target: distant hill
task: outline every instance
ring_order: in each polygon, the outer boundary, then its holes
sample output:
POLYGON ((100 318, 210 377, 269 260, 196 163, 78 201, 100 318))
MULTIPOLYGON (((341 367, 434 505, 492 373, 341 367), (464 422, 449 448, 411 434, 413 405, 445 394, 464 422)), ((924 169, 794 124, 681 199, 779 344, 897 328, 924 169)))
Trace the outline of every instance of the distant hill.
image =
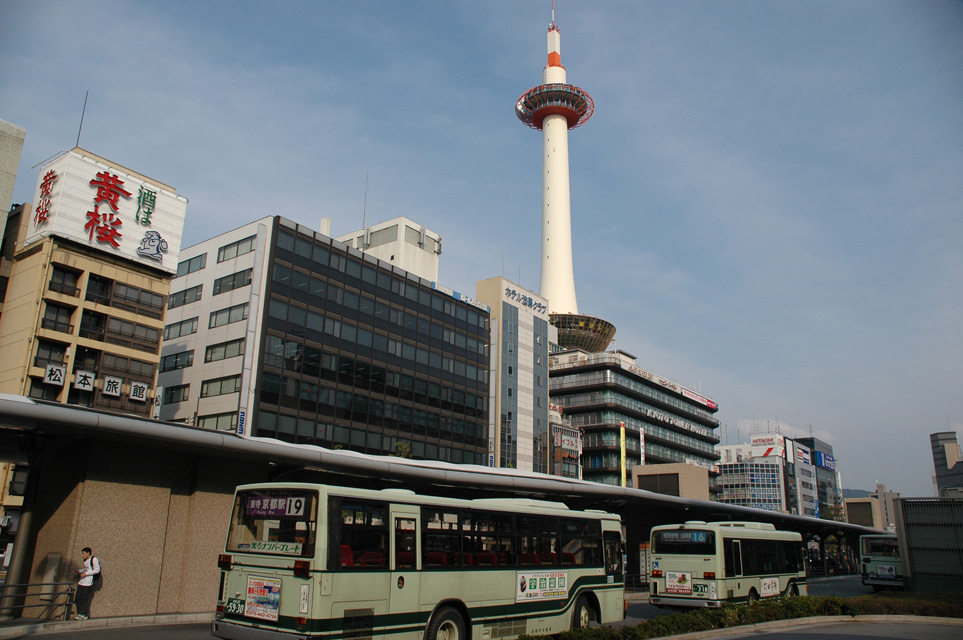
POLYGON ((857 489, 849 489, 843 488, 843 498, 864 498, 869 497, 873 493, 872 491, 857 489))

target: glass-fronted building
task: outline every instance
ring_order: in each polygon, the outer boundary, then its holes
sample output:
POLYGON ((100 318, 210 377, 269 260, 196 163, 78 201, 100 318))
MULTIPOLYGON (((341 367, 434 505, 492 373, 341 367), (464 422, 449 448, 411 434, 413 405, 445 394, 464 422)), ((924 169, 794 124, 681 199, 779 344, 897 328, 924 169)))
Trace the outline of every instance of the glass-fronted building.
POLYGON ((161 417, 249 435, 364 452, 483 465, 488 447, 489 309, 484 305, 283 218, 271 216, 181 251, 181 267, 172 285, 159 382, 164 388, 161 417))
POLYGON ((582 431, 582 470, 584 479, 611 484, 620 484, 632 475, 631 468, 636 465, 680 462, 705 467, 716 473, 719 456, 714 450, 720 439, 715 434, 720 422, 713 416, 719 408, 713 400, 636 366, 634 356, 623 351, 615 351, 592 354, 577 350, 552 353, 550 360, 550 400, 561 407, 573 426, 582 431), (621 454, 623 426, 625 437, 625 455, 621 454))

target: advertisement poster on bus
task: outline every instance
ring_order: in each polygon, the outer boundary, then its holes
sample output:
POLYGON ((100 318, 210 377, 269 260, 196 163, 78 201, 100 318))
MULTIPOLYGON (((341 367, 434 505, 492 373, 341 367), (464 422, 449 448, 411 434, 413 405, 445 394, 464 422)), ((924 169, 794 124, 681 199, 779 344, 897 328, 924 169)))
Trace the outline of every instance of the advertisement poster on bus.
POLYGON ((253 576, 249 576, 247 583, 247 592, 245 601, 244 616, 261 620, 278 622, 281 584, 281 579, 253 576))
POLYGON ((768 597, 780 595, 779 578, 761 578, 760 583, 761 597, 768 597))
POLYGON ((690 572, 678 572, 666 571, 666 593, 685 595, 692 595, 692 581, 690 572))
POLYGON ((516 583, 516 602, 535 600, 564 599, 568 594, 568 587, 567 572, 518 572, 516 583))

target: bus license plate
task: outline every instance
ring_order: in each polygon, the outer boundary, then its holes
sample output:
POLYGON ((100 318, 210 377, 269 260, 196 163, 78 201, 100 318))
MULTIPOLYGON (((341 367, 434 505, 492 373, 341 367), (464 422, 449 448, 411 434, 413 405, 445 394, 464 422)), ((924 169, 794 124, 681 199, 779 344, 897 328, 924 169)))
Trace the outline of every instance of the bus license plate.
POLYGON ((240 615, 244 614, 245 605, 245 601, 242 599, 228 599, 225 609, 226 614, 240 615))

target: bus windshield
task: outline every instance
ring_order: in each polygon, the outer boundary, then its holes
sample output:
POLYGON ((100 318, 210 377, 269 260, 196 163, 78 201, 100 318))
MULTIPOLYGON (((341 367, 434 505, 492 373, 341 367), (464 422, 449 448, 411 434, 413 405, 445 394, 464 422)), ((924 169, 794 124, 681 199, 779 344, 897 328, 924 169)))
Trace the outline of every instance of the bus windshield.
POLYGON ((262 489, 240 492, 236 495, 226 547, 228 551, 302 557, 314 557, 317 522, 317 494, 309 491, 280 489, 262 489))
POLYGON ((716 551, 715 542, 715 532, 700 530, 664 530, 654 532, 652 553, 669 554, 701 555, 710 556, 715 555, 716 551))
POLYGON ((894 537, 871 537, 865 536, 861 539, 862 547, 862 555, 873 556, 899 557, 899 552, 898 540, 894 537))

